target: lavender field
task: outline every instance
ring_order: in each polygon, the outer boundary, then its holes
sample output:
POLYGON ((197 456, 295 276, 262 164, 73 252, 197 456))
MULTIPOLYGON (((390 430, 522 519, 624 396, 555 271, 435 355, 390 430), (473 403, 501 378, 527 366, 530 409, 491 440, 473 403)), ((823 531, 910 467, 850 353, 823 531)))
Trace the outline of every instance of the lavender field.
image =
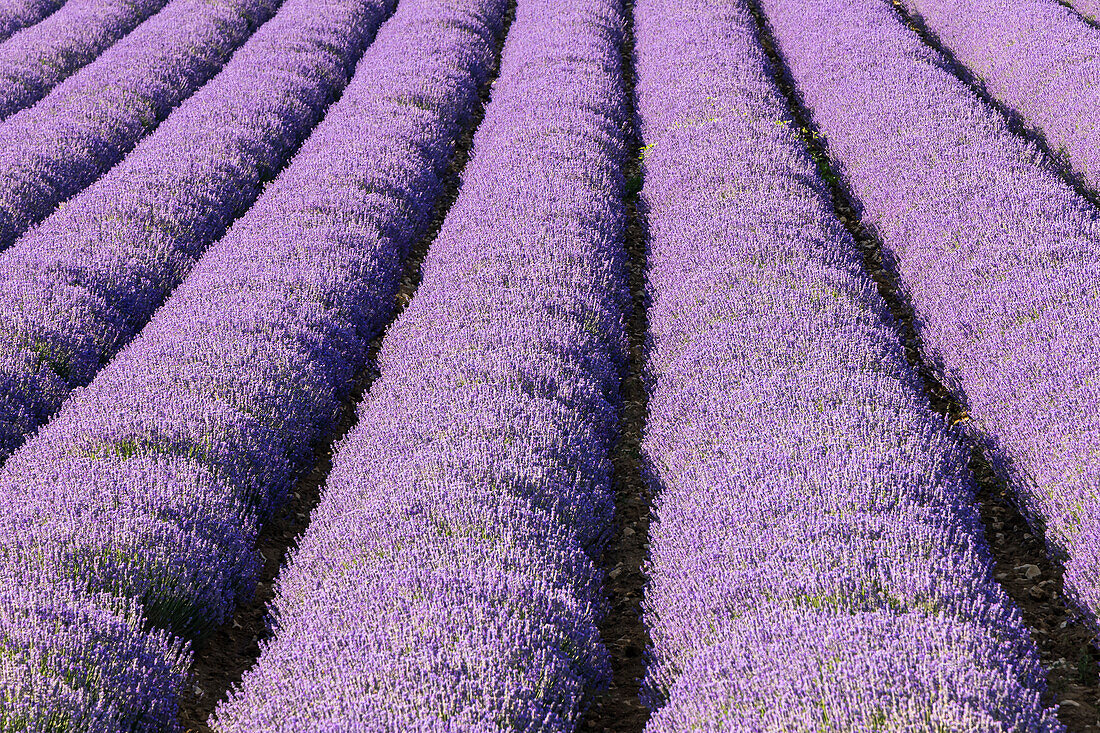
POLYGON ((1100 732, 1100 4, 1093 0, 0 0, 0 733, 539 733, 1100 732))

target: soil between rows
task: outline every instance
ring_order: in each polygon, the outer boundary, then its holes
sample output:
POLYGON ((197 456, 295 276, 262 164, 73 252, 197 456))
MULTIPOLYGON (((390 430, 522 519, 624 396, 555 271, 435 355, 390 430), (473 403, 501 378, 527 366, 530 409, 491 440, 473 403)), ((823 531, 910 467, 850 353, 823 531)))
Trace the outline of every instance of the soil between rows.
POLYGON ((648 327, 645 290, 647 259, 647 230, 644 214, 637 208, 642 179, 641 144, 637 134, 634 68, 633 1, 623 3, 626 21, 622 52, 622 64, 628 108, 628 154, 625 164, 627 224, 625 246, 627 252, 632 306, 626 325, 629 342, 629 363, 621 387, 620 435, 612 454, 617 526, 604 555, 605 591, 611 609, 600 625, 601 636, 611 655, 613 678, 608 689, 597 693, 579 729, 583 733, 642 733, 650 714, 640 701, 639 692, 645 672, 644 651, 649 647, 649 637, 640 614, 645 582, 642 569, 648 550, 650 502, 642 471, 641 440, 647 414, 648 396, 641 379, 645 338, 648 327))

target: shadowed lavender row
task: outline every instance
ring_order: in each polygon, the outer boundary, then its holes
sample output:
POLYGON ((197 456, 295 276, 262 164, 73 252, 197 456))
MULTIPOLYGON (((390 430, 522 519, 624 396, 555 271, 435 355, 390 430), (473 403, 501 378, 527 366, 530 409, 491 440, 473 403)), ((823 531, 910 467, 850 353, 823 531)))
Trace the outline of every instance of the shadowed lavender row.
POLYGON ((27 434, 53 414, 73 387, 87 383, 109 358, 142 327, 155 308, 186 275, 197 258, 259 194, 262 187, 310 131, 349 78, 357 59, 396 0, 291 0, 240 49, 219 75, 189 99, 117 166, 0 255, 0 310, 6 322, 0 326, 0 461, 19 445, 27 434))
POLYGON ((48 16, 64 4, 65 0, 7 0, 0 9, 0 40, 7 38, 21 29, 35 24, 48 16))
POLYGON ((1082 20, 1077 13, 1054 0, 905 0, 905 5, 921 17, 927 27, 949 51, 979 79, 986 90, 1040 131, 1048 147, 1056 154, 1063 157, 1093 191, 1100 191, 1100 30, 1082 20))
POLYGON ((863 220, 877 232, 913 307, 927 358, 941 370, 943 383, 963 400, 979 436, 989 437, 994 464, 1010 483, 1025 514, 1041 526, 1054 550, 1066 553, 1065 589, 1094 616, 1100 608, 1100 358, 1100 213, 1039 161, 1036 149, 1009 131, 1006 122, 948 70, 946 60, 924 44, 882 0, 761 0, 793 76, 862 208, 863 220))
POLYGON ((45 20, 16 34, 0 46, 0 119, 38 101, 58 83, 86 64, 148 17, 162 8, 168 0, 70 0, 61 9, 45 20))
POLYGON ((423 264, 423 283, 382 344, 380 377, 360 408, 359 425, 339 447, 322 501, 277 586, 275 635, 237 691, 215 713, 214 728, 220 731, 574 731, 595 688, 609 679, 608 658, 596 625, 604 610, 597 558, 611 530, 614 509, 609 454, 617 430, 618 383, 625 361, 624 315, 628 300, 622 243, 625 101, 620 64, 621 8, 615 0, 586 0, 563 5, 553 0, 521 0, 505 46, 502 68, 456 202, 423 264))
POLYGON ((262 22, 270 17, 281 0, 174 0, 83 69, 63 82, 37 104, 9 117, 0 127, 0 250, 6 247, 30 226, 47 216, 60 202, 84 188, 113 165, 180 102, 217 72, 235 49, 262 22))
POLYGON ((178 636, 193 637, 224 621, 239 599, 251 596, 259 566, 255 548, 258 526, 281 504, 288 487, 312 461, 314 444, 326 434, 356 372, 365 366, 367 345, 391 317, 407 251, 427 227, 455 141, 478 101, 478 90, 490 72, 504 9, 504 0, 405 0, 364 55, 354 79, 288 168, 201 262, 138 338, 0 471, 0 568, 20 582, 0 583, 0 639, 4 639, 0 699, 24 701, 7 707, 38 721, 69 714, 82 720, 102 709, 114 711, 111 726, 70 726, 66 730, 113 731, 173 729, 178 690, 188 663, 178 636), (142 633, 143 626, 168 629, 172 636, 142 633), (35 630, 57 622, 59 633, 44 636, 35 630))
POLYGON ((994 579, 963 448, 930 406, 884 303, 864 269, 856 245, 831 210, 829 194, 791 120, 745 3, 725 0, 636 0, 635 9, 638 110, 644 147, 642 200, 649 227, 649 417, 643 443, 656 490, 644 614, 653 640, 644 695, 656 710, 647 731, 978 730, 1058 731, 1061 725, 1042 703, 1043 669, 1018 611, 994 579))

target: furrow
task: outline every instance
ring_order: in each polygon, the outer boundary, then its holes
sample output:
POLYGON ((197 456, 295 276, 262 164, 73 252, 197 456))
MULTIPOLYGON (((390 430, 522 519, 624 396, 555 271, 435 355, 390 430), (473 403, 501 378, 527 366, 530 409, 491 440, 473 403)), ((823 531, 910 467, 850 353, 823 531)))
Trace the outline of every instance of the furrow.
POLYGON ((646 260, 647 225, 644 212, 639 210, 638 194, 642 185, 640 141, 636 130, 633 14, 633 0, 626 3, 622 58, 625 95, 628 103, 628 154, 623 164, 627 189, 625 243, 632 301, 626 324, 629 351, 627 369, 621 385, 622 403, 617 441, 612 454, 616 515, 615 533, 603 554, 604 583, 608 601, 608 612, 598 627, 610 655, 612 676, 608 687, 598 692, 579 730, 606 733, 637 733, 644 728, 649 713, 639 698, 645 671, 643 653, 650 643, 648 633, 640 615, 645 577, 641 568, 647 551, 650 516, 650 500, 640 446, 647 413, 648 396, 641 377, 647 331, 646 260))

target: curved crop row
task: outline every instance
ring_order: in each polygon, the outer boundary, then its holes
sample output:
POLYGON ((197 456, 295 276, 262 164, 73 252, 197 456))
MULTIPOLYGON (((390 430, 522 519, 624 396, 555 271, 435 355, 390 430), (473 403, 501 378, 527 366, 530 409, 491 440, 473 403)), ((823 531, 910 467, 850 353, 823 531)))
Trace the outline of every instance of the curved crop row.
POLYGON ((638 110, 644 147, 642 200, 649 227, 650 347, 646 366, 652 394, 643 445, 656 490, 644 615, 653 640, 645 690, 656 711, 648 731, 1062 730, 1053 713, 1042 706, 1043 670, 1019 612, 994 579, 963 448, 932 409, 856 247, 831 209, 828 191, 796 131, 756 32, 747 4, 722 0, 636 0, 635 11, 638 110))
POLYGON ((0 7, 0 40, 6 39, 21 29, 39 22, 54 12, 64 4, 65 0, 9 0, 0 7))
POLYGON ((949 51, 977 77, 988 92, 1040 130, 1049 148, 1064 158, 1094 191, 1100 192, 1100 31, 1056 0, 905 0, 905 4, 922 18, 927 27, 949 51))
POLYGON ((1006 477, 1026 515, 1045 528, 1045 537, 1055 550, 1066 553, 1065 590, 1094 615, 1100 610, 1100 409, 1100 279, 1100 213, 1039 161, 1034 148, 1008 130, 1006 122, 948 69, 947 61, 927 46, 880 0, 761 0, 794 78, 862 208, 863 220, 876 231, 912 303, 927 358, 941 370, 943 383, 962 399, 981 437, 988 437, 995 466, 1006 477))
POLYGON ((407 250, 428 226, 454 142, 478 101, 478 90, 491 70, 504 0, 405 0, 365 54, 351 83, 286 170, 205 257, 136 340, 0 471, 0 568, 21 579, 0 597, 0 656, 7 673, 0 674, 0 713, 43 722, 65 715, 82 721, 105 709, 115 724, 68 726, 64 730, 114 731, 175 729, 173 710, 188 660, 179 637, 198 636, 224 620, 240 598, 251 594, 259 566, 254 548, 259 526, 282 501, 288 487, 312 460, 314 444, 327 433, 355 373, 366 365, 366 346, 391 316, 407 250), (28 631, 53 623, 61 630, 49 636, 28 631), (150 635, 142 626, 168 630, 150 635))
POLYGON ((206 247, 257 198, 263 186, 321 118, 326 107, 340 91, 394 0, 291 0, 240 49, 219 75, 189 99, 117 166, 0 255, 0 461, 19 445, 27 434, 54 413, 73 387, 87 383, 109 358, 144 325, 154 309, 185 276, 206 247))
POLYGON ((609 678, 607 653, 595 624, 602 614, 601 573, 594 561, 611 529, 614 511, 609 455, 617 427, 618 381, 624 363, 625 253, 622 248, 625 97, 620 66, 621 7, 613 0, 588 0, 563 5, 553 0, 521 0, 505 46, 502 68, 456 202, 425 260, 423 283, 382 344, 381 375, 360 408, 359 425, 339 447, 330 480, 297 551, 277 583, 275 636, 229 701, 217 708, 214 726, 219 731, 401 730, 406 731, 574 731, 594 688, 609 678))
POLYGON ((70 0, 61 9, 42 22, 15 35, 0 46, 0 120, 42 98, 58 83, 97 57, 101 52, 165 5, 168 0, 70 0))
POLYGON ((47 216, 63 200, 84 188, 117 162, 174 107, 217 72, 238 45, 275 12, 280 0, 174 0, 93 62, 63 82, 37 104, 9 117, 0 127, 0 250, 6 247, 27 228, 47 216))

